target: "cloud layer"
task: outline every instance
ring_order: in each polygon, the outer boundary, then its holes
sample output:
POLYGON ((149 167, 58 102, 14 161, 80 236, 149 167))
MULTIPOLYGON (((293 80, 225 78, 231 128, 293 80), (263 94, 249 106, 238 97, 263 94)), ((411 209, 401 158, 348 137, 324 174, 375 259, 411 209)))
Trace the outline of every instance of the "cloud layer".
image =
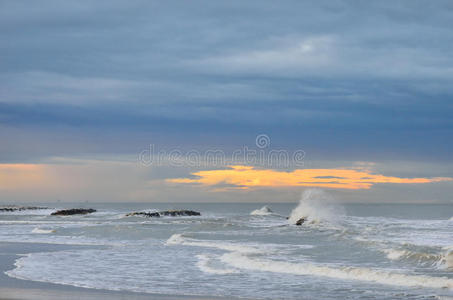
POLYGON ((341 189, 368 189, 377 184, 383 183, 404 184, 427 183, 445 181, 452 181, 453 178, 446 177, 424 178, 403 178, 378 174, 373 174, 368 171, 363 171, 351 169, 298 169, 288 172, 269 169, 257 169, 253 167, 237 165, 228 169, 199 171, 191 174, 198 178, 184 178, 168 179, 167 182, 180 183, 194 183, 207 186, 220 187, 221 191, 224 187, 239 189, 287 187, 315 187, 341 189))
MULTIPOLYGON (((76 136, 88 143, 86 152, 115 153, 116 149, 132 153, 156 140, 163 146, 178 140, 182 147, 204 143, 219 145, 240 145, 262 132, 279 139, 281 147, 305 149, 308 155, 326 159, 325 148, 331 149, 328 155, 337 158, 374 160, 391 155, 395 158, 450 160, 451 139, 445 138, 453 134, 451 94, 453 90, 453 68, 451 26, 453 11, 451 1, 420 2, 414 1, 361 3, 356 1, 288 1, 283 5, 268 1, 231 1, 220 3, 199 0, 186 3, 167 1, 79 1, 71 3, 50 0, 31 3, 2 0, 0 12, 1 58, 0 83, 0 125, 5 136, 17 136, 17 128, 24 129, 18 139, 29 140, 46 133, 62 140, 67 135, 76 136)), ((34 158, 20 142, 0 148, 2 160, 37 159, 48 154, 71 155, 62 141, 34 158)), ((46 148, 47 140, 38 138, 36 148, 46 148)))

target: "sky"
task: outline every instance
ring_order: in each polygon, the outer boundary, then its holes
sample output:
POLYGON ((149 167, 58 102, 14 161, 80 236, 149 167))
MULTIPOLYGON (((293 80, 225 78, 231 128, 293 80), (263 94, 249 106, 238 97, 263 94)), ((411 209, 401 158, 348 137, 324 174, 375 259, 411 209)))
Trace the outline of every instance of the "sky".
POLYGON ((0 0, 0 203, 48 201, 143 202, 290 202, 297 201, 305 188, 324 188, 342 202, 453 202, 453 164, 451 152, 453 144, 453 33, 453 3, 449 1, 179 1, 45 1, 0 0))

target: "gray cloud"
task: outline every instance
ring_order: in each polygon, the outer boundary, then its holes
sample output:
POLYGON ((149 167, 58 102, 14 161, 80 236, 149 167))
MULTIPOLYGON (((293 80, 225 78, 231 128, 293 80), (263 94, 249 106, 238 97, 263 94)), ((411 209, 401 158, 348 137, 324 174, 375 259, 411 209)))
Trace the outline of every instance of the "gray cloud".
POLYGON ((258 133, 267 132, 283 147, 304 148, 314 156, 355 157, 377 159, 382 155, 396 157, 428 157, 450 161, 453 107, 450 100, 453 87, 452 26, 453 6, 450 1, 316 1, 288 1, 281 3, 270 1, 187 2, 167 1, 79 1, 75 2, 47 1, 33 2, 16 0, 0 2, 0 123, 2 135, 15 143, 0 147, 3 160, 28 151, 21 141, 32 140, 41 156, 86 152, 133 152, 155 140, 165 145, 178 144, 189 147, 198 144, 222 146, 250 141, 258 133), (69 147, 64 144, 67 134, 78 140, 69 147))

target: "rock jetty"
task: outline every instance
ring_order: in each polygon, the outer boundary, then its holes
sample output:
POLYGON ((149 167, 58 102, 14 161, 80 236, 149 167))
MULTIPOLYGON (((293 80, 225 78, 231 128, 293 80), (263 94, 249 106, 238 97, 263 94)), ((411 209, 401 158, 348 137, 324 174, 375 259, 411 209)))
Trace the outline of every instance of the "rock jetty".
POLYGON ((27 206, 16 206, 12 205, 10 206, 1 206, 0 208, 0 212, 11 212, 18 211, 31 210, 35 210, 48 209, 47 207, 43 207, 27 206))
POLYGON ((94 209, 85 209, 79 208, 77 209, 69 209, 59 210, 55 212, 51 213, 51 215, 63 216, 72 215, 76 215, 80 214, 83 215, 96 212, 96 210, 94 209))
POLYGON ((200 213, 195 211, 189 210, 165 210, 167 211, 151 212, 132 212, 125 215, 128 216, 136 216, 155 217, 170 216, 174 217, 179 216, 199 216, 202 214, 200 213))

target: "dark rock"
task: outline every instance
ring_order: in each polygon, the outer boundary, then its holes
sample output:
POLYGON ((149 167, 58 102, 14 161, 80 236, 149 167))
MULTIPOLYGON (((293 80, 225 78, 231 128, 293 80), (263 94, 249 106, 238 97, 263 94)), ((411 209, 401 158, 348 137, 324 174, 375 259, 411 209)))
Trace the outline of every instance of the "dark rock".
POLYGON ((67 216, 68 215, 82 214, 83 215, 95 212, 97 211, 94 209, 83 209, 79 208, 81 209, 71 209, 59 210, 55 212, 51 213, 51 215, 67 216))
POLYGON ((300 226, 301 225, 306 221, 305 218, 301 218, 294 224, 300 226))
POLYGON ((11 205, 13 206, 6 206, 0 207, 0 211, 5 212, 21 211, 28 210, 33 210, 48 209, 47 207, 43 207, 27 206, 15 206, 11 205))
POLYGON ((162 216, 198 216, 202 215, 198 212, 189 210, 169 210, 167 211, 162 211, 158 213, 162 216))
POLYGON ((198 216, 202 215, 198 212, 189 210, 166 210, 168 211, 152 212, 134 212, 126 214, 126 216, 141 216, 152 217, 171 216, 173 217, 178 216, 198 216))
POLYGON ((127 217, 132 216, 138 216, 155 217, 160 217, 159 213, 157 212, 134 212, 126 214, 127 217))

